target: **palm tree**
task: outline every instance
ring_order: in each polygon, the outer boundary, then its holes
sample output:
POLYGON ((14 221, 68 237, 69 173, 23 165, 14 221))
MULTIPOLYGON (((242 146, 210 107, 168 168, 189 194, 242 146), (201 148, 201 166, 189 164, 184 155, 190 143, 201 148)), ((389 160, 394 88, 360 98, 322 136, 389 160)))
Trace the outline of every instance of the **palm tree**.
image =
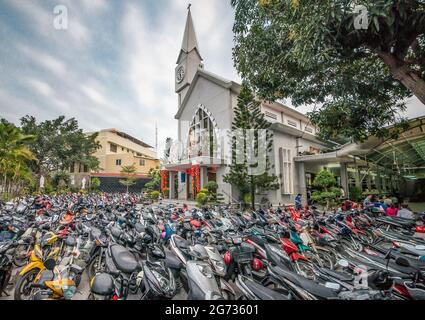
POLYGON ((8 122, 4 119, 0 119, 0 174, 2 175, 1 188, 2 193, 6 193, 10 194, 13 191, 17 191, 21 184, 17 182, 28 181, 28 179, 31 175, 28 166, 28 161, 36 159, 27 146, 27 144, 34 140, 34 136, 22 134, 19 128, 8 122))

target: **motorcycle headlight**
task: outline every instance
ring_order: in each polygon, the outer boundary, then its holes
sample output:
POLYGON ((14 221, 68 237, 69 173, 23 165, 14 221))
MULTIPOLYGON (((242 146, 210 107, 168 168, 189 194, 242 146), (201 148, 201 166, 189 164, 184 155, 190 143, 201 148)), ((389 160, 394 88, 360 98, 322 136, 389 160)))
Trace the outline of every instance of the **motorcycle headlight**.
POLYGON ((221 261, 214 261, 214 266, 217 271, 218 272, 223 273, 225 270, 225 264, 221 261))
POLYGON ((170 285, 168 280, 162 275, 158 272, 154 270, 152 270, 152 273, 158 282, 161 288, 162 288, 167 291, 170 289, 169 286, 170 285))
POLYGON ((213 273, 211 269, 208 265, 198 265, 198 268, 201 273, 208 278, 212 278, 213 277, 213 273))

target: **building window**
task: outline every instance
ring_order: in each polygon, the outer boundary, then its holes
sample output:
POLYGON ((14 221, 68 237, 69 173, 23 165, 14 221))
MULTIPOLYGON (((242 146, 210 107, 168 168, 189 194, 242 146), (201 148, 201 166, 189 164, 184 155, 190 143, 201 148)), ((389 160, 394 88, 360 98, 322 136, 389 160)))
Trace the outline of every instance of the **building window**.
POLYGON ((110 146, 110 150, 111 152, 116 153, 117 151, 117 145, 111 143, 110 146))
POLYGON ((122 162, 122 160, 120 159, 116 159, 116 166, 121 166, 122 162))
POLYGON ((88 166, 86 165, 84 165, 84 173, 87 173, 88 171, 88 166))
POLYGON ((140 159, 139 162, 140 166, 145 166, 145 160, 144 159, 140 159))
POLYGON ((126 149, 123 147, 121 147, 121 151, 124 151, 126 149))
POLYGON ((196 157, 201 156, 214 157, 215 150, 216 138, 214 132, 215 127, 212 121, 206 112, 200 107, 195 114, 194 118, 190 125, 189 130, 189 140, 188 144, 189 152, 190 157, 196 157))
POLYGON ((305 130, 306 132, 313 133, 313 128, 309 127, 306 127, 305 130))
POLYGON ((75 169, 75 163, 72 163, 70 167, 70 173, 74 173, 75 169))
POLYGON ((292 169, 292 165, 291 150, 289 149, 279 148, 279 154, 280 170, 281 186, 281 190, 282 194, 292 194, 293 192, 292 183, 293 185, 292 169))
POLYGON ((297 123, 294 121, 288 119, 287 122, 290 126, 297 127, 297 123))
POLYGON ((181 180, 180 178, 181 182, 182 183, 186 183, 186 174, 185 173, 181 173, 181 180))
POLYGON ((277 115, 267 111, 265 111, 265 114, 266 116, 275 120, 277 120, 277 115))

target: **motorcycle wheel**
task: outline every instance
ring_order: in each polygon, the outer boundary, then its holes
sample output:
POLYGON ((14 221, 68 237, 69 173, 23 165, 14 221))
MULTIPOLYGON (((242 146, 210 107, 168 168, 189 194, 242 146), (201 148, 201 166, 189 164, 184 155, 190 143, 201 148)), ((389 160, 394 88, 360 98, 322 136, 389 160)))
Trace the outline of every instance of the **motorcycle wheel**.
POLYGON ((17 245, 15 252, 15 254, 13 258, 13 264, 17 267, 21 267, 25 265, 27 263, 28 259, 27 255, 28 251, 28 245, 22 244, 18 246, 17 245))
POLYGON ((40 271, 39 269, 33 269, 23 275, 18 277, 15 288, 14 293, 14 300, 29 300, 31 297, 31 293, 32 289, 27 287, 33 283, 36 277, 40 271))

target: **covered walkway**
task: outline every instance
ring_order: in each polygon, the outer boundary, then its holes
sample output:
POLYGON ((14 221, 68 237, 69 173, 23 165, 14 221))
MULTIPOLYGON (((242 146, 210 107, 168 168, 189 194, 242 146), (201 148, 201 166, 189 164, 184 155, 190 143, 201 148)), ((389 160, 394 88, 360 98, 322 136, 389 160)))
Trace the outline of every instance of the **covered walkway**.
MULTIPOLYGON (((355 187, 359 188, 362 192, 383 195, 398 194, 403 198, 412 202, 425 202, 425 117, 421 117, 410 120, 405 128, 395 137, 385 139, 372 136, 362 143, 348 143, 331 152, 320 154, 295 157, 299 170, 298 174, 306 176, 306 186, 300 186, 300 193, 307 195, 307 191, 312 188, 311 184, 315 175, 323 166, 328 168, 337 176, 338 184, 348 193, 355 187)), ((391 133, 396 133, 395 128, 389 128, 391 133)))

